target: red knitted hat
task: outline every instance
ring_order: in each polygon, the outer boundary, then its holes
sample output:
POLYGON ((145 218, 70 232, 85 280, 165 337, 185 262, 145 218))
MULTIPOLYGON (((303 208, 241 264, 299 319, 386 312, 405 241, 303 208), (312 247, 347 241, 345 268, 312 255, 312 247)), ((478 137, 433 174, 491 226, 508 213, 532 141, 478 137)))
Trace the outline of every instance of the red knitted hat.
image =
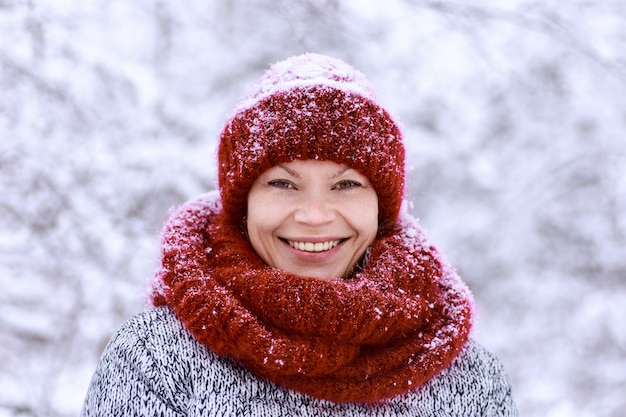
POLYGON ((218 155, 219 159, 219 184, 224 214, 227 221, 238 223, 245 216, 248 191, 259 175, 273 166, 298 159, 328 160, 347 165, 365 175, 371 182, 378 196, 380 227, 396 221, 403 196, 405 168, 404 163, 405 153, 400 128, 390 115, 377 101, 372 87, 363 74, 340 60, 316 54, 304 54, 276 63, 260 78, 247 98, 239 105, 221 133, 218 155))

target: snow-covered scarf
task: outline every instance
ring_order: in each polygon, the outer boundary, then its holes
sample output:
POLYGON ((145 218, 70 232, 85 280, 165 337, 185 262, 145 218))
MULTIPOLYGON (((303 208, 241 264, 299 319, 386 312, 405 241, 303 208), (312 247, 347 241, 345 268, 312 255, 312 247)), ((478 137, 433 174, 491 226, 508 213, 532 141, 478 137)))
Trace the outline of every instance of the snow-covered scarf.
POLYGON ((373 242, 367 264, 349 277, 327 281, 293 275, 268 266, 258 258, 241 229, 221 222, 221 204, 217 193, 211 193, 183 205, 168 220, 163 233, 162 266, 155 280, 153 304, 169 306, 199 342, 218 354, 232 357, 258 376, 265 378, 290 389, 335 402, 374 402, 405 393, 423 384, 451 363, 469 337, 473 312, 472 296, 453 270, 442 261, 436 249, 427 242, 417 222, 403 212, 393 232, 373 242))

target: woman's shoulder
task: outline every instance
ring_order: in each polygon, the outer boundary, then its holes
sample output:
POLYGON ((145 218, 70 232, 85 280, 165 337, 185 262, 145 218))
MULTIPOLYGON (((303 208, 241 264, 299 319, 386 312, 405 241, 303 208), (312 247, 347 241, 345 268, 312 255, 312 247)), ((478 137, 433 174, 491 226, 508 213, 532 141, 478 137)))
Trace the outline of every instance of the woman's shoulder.
POLYGON ((203 387, 205 400, 215 390, 213 385, 223 383, 233 366, 224 358, 220 358, 213 354, 196 341, 183 325, 167 307, 158 307, 144 311, 129 319, 120 326, 109 342, 103 353, 87 393, 82 415, 161 415, 166 416, 183 415, 198 398, 197 387, 203 387))
POLYGON ((205 361, 208 356, 213 356, 210 352, 195 340, 190 332, 185 328, 183 324, 168 307, 162 306, 148 309, 132 317, 122 324, 112 338, 111 343, 119 345, 136 345, 132 351, 141 352, 151 358, 156 364, 172 366, 197 359, 205 361))
POLYGON ((517 416, 517 410, 512 395, 510 381, 503 365, 499 358, 485 347, 473 339, 469 339, 459 356, 444 370, 419 389, 413 392, 406 400, 419 402, 423 406, 429 404, 438 415, 457 415, 452 412, 462 410, 467 415, 505 416, 510 417, 517 416))
POLYGON ((153 307, 145 310, 126 320, 117 330, 116 334, 122 334, 133 333, 147 338, 154 337, 172 337, 178 334, 179 331, 183 330, 183 325, 169 308, 163 306, 159 307, 153 307))
POLYGON ((504 372, 504 366, 497 356, 483 345, 471 338, 470 338, 459 355, 448 369, 449 372, 469 374, 471 375, 475 374, 482 377, 486 374, 492 374, 499 375, 504 372))

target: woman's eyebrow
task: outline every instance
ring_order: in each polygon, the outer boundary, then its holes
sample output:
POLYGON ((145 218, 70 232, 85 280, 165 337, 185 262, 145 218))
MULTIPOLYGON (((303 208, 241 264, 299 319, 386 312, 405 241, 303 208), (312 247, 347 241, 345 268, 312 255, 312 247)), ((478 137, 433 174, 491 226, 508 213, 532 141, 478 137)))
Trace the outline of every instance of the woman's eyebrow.
POLYGON ((348 166, 344 166, 330 177, 331 178, 336 178, 342 175, 346 172, 352 169, 352 168, 348 166))
POLYGON ((277 167, 282 169, 292 176, 297 178, 301 178, 301 176, 295 171, 282 165, 277 165, 277 167))

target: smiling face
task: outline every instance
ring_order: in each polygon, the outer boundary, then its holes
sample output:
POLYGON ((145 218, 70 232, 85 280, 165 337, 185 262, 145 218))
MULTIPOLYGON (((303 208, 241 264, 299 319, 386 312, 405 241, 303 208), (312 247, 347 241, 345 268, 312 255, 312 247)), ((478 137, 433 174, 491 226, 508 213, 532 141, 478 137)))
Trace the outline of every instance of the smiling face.
POLYGON ((247 230, 253 248, 263 261, 271 266, 294 274, 322 279, 330 279, 347 276, 375 239, 378 226, 378 201, 376 193, 367 178, 354 169, 330 161, 296 160, 269 169, 257 178, 248 195, 247 230))

